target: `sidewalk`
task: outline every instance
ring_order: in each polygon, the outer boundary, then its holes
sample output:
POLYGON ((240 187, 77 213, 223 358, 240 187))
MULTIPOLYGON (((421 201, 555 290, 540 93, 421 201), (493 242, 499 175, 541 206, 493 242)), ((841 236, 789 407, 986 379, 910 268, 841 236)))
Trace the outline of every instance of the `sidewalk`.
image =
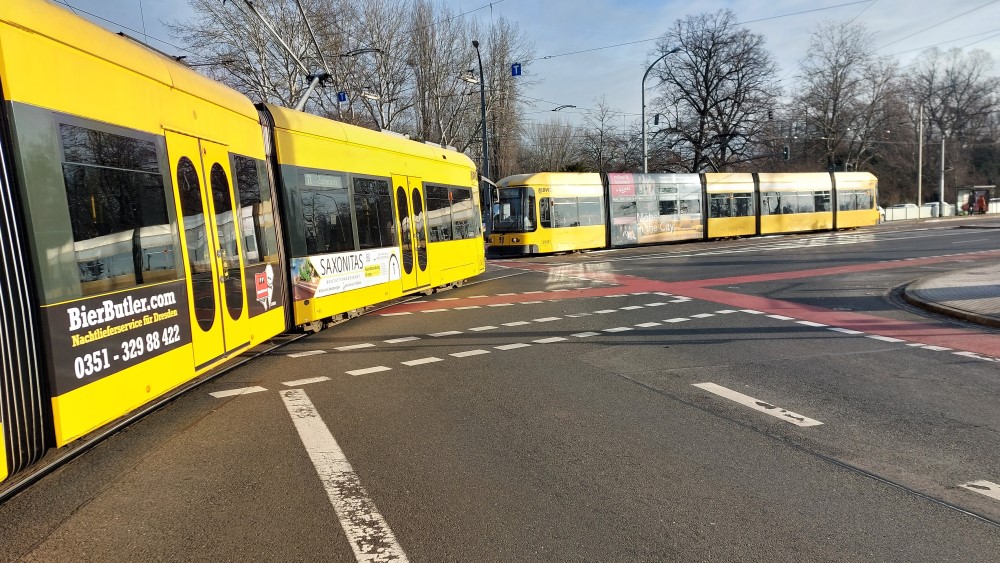
POLYGON ((1000 264, 929 276, 918 280, 905 287, 904 297, 910 303, 916 306, 976 323, 1000 328, 1000 264))

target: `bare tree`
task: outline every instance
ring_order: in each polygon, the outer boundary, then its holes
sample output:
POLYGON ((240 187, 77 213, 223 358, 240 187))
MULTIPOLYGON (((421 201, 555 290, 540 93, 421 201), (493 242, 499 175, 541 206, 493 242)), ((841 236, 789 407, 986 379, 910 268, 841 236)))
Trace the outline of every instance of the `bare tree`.
POLYGON ((805 126, 805 133, 819 148, 824 167, 828 169, 856 169, 876 157, 886 133, 898 128, 900 116, 888 110, 888 103, 896 91, 896 66, 894 62, 875 57, 873 35, 862 26, 836 22, 824 22, 813 32, 810 45, 800 71, 798 95, 794 101, 794 114, 805 126))
POLYGON ((597 102, 597 107, 588 113, 585 118, 586 124, 580 142, 580 148, 583 164, 590 170, 604 173, 616 171, 622 140, 623 133, 618 126, 618 112, 614 110, 608 105, 606 98, 602 97, 597 102))
POLYGON ((654 102, 666 120, 663 149, 675 152, 687 171, 721 170, 759 157, 756 146, 762 136, 768 110, 773 108, 779 91, 772 81, 776 68, 771 56, 764 47, 764 38, 738 26, 734 12, 721 10, 711 14, 701 14, 676 21, 673 28, 662 36, 652 56, 662 56, 674 50, 656 70, 661 93, 654 102))
MULTIPOLYGON (((323 67, 315 62, 316 53, 295 0, 273 0, 255 5, 292 50, 294 57, 285 51, 266 27, 248 8, 237 2, 224 3, 213 0, 188 0, 197 17, 194 21, 174 23, 168 27, 193 51, 204 54, 206 60, 198 62, 207 74, 258 101, 264 101, 291 107, 303 94, 307 85, 306 78, 295 59, 310 63, 316 71, 323 67)), ((326 0, 302 0, 304 5, 315 11, 328 6, 326 0)))
POLYGON ((546 122, 529 124, 525 127, 519 164, 516 172, 564 171, 580 160, 578 137, 580 130, 576 127, 560 119, 554 119, 546 122))

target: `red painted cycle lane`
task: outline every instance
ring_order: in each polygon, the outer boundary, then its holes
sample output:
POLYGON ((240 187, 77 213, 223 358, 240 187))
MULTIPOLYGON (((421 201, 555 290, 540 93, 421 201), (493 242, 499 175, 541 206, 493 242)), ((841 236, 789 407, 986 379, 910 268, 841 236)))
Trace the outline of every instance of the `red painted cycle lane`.
MULTIPOLYGON (((698 299, 741 309, 749 309, 861 332, 872 335, 896 338, 910 342, 942 347, 1000 358, 1000 335, 979 332, 974 330, 948 327, 930 323, 898 320, 863 313, 834 310, 787 301, 714 289, 713 286, 733 285, 815 277, 821 277, 916 266, 947 262, 1000 256, 1000 250, 854 265, 678 282, 660 282, 634 276, 600 272, 599 280, 618 284, 617 293, 640 291, 661 292, 698 299)), ((544 265, 518 264, 522 269, 545 270, 544 265)), ((571 272, 578 277, 589 277, 585 269, 571 272)))

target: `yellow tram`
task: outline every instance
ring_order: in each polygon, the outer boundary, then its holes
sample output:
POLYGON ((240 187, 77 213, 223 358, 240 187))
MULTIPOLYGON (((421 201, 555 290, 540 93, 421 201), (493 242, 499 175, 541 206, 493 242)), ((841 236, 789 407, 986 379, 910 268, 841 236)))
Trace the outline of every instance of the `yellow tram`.
POLYGON ((501 180, 499 213, 494 215, 493 232, 489 238, 489 253, 500 256, 560 252, 608 247, 621 247, 669 242, 844 229, 877 224, 877 179, 869 173, 862 172, 838 173, 706 173, 701 174, 545 173, 513 176, 501 180), (585 198, 602 204, 603 212, 599 223, 588 222, 587 229, 543 220, 542 194, 556 193, 567 202, 578 198, 580 209, 585 198))
POLYGON ((33 464, 53 448, 66 445, 228 362, 239 354, 295 326, 317 328, 339 315, 407 294, 461 282, 485 270, 475 166, 463 154, 273 106, 255 105, 244 96, 126 38, 111 33, 45 1, 0 2, 0 156, 0 348, 0 480, 33 464), (72 87, 59 86, 54 77, 72 77, 72 87))

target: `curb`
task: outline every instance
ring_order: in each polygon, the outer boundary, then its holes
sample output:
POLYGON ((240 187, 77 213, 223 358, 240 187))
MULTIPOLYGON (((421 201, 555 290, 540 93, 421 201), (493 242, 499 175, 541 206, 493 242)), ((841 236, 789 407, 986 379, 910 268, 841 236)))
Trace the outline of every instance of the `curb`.
POLYGON ((917 307, 937 313, 994 328, 1000 328, 1000 318, 984 315, 970 311, 920 299, 910 294, 909 287, 913 284, 908 284, 903 290, 903 297, 906 302, 917 307))

